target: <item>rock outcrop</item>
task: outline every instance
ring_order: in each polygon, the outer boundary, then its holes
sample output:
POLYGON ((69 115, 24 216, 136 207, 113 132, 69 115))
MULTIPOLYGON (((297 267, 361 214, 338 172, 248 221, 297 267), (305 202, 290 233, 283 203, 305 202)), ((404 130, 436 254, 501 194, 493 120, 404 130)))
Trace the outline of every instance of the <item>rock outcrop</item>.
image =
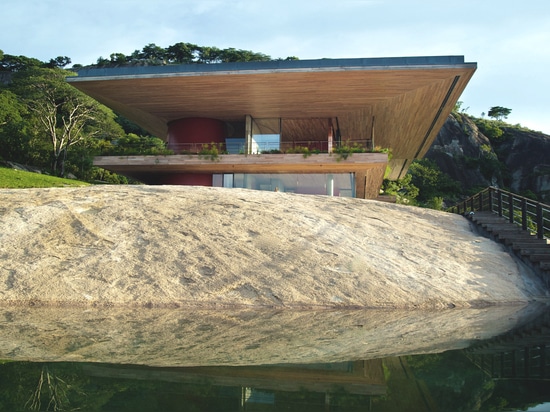
POLYGON ((536 277, 493 241, 477 235, 465 217, 431 210, 366 200, 231 189, 181 186, 97 186, 76 188, 0 190, 0 359, 126 363, 156 366, 241 365, 335 362, 457 349, 504 332, 534 316, 544 305, 546 292, 536 277))
POLYGON ((550 203, 550 136, 542 133, 516 127, 500 126, 504 133, 501 137, 491 140, 484 135, 470 117, 464 114, 456 113, 450 115, 425 157, 434 160, 442 171, 461 183, 465 191, 490 185, 509 189, 517 193, 523 194, 534 193, 542 202, 550 203))
POLYGON ((135 307, 255 307, 298 308, 446 308, 523 303, 546 293, 539 282, 498 244, 475 233, 468 220, 460 216, 431 210, 357 199, 231 189, 181 186, 95 186, 75 188, 0 190, 0 305, 93 307, 98 306, 135 307))

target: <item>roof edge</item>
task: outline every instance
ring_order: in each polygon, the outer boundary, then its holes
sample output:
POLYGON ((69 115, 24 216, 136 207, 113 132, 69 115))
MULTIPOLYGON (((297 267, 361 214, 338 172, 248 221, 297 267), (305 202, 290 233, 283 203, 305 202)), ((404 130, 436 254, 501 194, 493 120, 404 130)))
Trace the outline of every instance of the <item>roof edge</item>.
POLYGON ((252 74, 257 73, 286 72, 344 71, 355 70, 385 70, 436 68, 477 68, 477 63, 464 63, 464 56, 417 56, 411 57, 352 58, 335 59, 301 60, 279 60, 263 62, 249 62, 202 64, 189 64, 154 66, 130 66, 103 68, 84 68, 77 71, 78 76, 66 78, 70 82, 104 80, 120 78, 195 76, 202 75, 252 74))

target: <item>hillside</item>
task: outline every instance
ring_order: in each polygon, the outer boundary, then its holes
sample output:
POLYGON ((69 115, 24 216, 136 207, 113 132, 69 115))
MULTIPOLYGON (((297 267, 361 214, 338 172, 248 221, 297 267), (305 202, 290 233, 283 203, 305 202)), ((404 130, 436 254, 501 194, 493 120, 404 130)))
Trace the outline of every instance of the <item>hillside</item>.
POLYGON ((486 121, 491 126, 498 125, 502 132, 502 136, 489 138, 481 131, 477 124, 481 121, 461 113, 452 113, 449 117, 425 157, 434 161, 444 173, 461 184, 465 192, 492 185, 531 197, 535 194, 539 201, 550 203, 550 136, 545 134, 493 121, 486 121))
POLYGON ((47 175, 34 171, 25 170, 19 165, 9 162, 4 163, 0 161, 0 188, 28 188, 51 187, 82 186, 88 185, 88 183, 76 180, 56 177, 47 175))

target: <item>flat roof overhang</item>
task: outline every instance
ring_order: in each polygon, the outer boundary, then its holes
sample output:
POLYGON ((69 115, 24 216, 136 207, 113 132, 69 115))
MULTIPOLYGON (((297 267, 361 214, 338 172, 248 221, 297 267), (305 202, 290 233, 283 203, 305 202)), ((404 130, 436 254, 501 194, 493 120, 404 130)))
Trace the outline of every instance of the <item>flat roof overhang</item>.
POLYGON ((335 59, 208 64, 79 69, 78 76, 66 78, 72 85, 136 123, 158 137, 166 139, 168 122, 187 117, 205 117, 228 121, 238 121, 249 115, 255 118, 338 118, 342 136, 351 140, 374 137, 375 146, 392 149, 392 178, 402 177, 412 160, 422 157, 428 149, 477 67, 477 63, 465 63, 463 56, 437 56, 358 59, 335 59))

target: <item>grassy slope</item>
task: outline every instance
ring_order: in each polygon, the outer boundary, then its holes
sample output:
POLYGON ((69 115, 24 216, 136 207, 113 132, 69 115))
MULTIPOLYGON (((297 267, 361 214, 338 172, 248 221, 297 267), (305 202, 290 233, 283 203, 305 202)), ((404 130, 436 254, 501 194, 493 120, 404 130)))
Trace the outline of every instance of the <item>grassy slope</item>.
POLYGON ((41 174, 0 167, 0 188, 27 188, 50 187, 81 186, 88 185, 88 183, 75 180, 59 178, 41 174))

